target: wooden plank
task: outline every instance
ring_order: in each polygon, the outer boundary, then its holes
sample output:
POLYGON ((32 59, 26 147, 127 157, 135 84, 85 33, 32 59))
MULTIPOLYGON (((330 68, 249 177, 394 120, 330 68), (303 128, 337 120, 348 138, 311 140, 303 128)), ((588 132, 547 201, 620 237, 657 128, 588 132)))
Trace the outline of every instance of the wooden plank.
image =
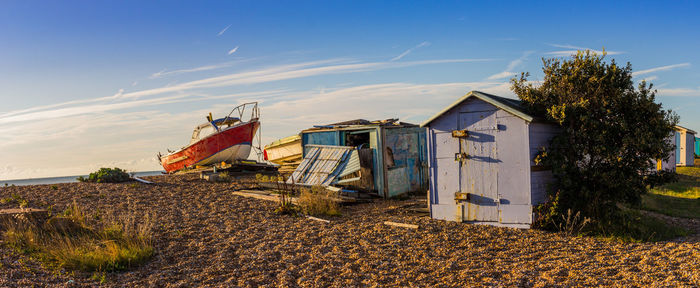
POLYGON ((330 221, 325 219, 317 218, 312 216, 308 216, 307 214, 306 218, 316 221, 327 223, 330 223, 330 221))
MULTIPOLYGON (((262 195, 257 193, 245 192, 242 189, 241 191, 237 191, 233 192, 233 196, 234 195, 262 200, 278 202, 280 201, 280 199, 279 195, 262 195)), ((292 203, 296 204, 297 200, 295 197, 292 197, 291 200, 292 203)))
POLYGON ((18 220, 22 220, 37 223, 43 223, 48 217, 48 211, 44 209, 28 208, 16 208, 14 209, 0 209, 0 225, 10 222, 14 222, 18 220))
POLYGON ((418 225, 412 224, 401 223, 388 221, 385 221, 384 224, 386 225, 399 227, 413 229, 418 229, 419 227, 418 225))
POLYGON ((154 182, 149 181, 141 179, 141 178, 134 176, 133 175, 132 179, 145 184, 154 184, 154 182))

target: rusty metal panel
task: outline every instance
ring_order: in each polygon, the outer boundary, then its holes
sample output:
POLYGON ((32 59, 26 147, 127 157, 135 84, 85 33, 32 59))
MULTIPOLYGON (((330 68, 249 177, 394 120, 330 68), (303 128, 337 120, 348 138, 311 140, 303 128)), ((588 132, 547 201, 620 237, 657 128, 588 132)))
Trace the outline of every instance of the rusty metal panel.
POLYGON ((409 192, 424 190, 427 185, 427 179, 424 175, 425 164, 421 149, 425 149, 424 145, 419 142, 426 137, 420 137, 425 134, 425 129, 414 127, 412 128, 387 128, 385 137, 386 147, 386 156, 385 158, 388 196, 391 197, 409 192))

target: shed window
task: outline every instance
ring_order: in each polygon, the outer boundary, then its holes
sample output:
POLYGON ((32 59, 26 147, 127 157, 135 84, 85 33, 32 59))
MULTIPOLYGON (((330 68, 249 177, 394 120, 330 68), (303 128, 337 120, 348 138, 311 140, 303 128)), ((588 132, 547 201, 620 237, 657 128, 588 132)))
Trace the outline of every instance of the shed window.
POLYGON ((345 137, 345 146, 351 146, 363 148, 369 148, 370 142, 370 133, 366 131, 355 131, 351 132, 346 132, 345 137))

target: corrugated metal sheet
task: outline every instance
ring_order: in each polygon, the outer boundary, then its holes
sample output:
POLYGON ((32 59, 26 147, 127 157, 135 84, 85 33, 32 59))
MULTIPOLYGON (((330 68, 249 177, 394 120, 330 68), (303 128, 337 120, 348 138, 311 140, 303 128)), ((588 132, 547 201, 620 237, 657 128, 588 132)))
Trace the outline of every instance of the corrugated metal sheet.
POLYGON ((338 178, 341 178, 345 176, 349 175, 358 171, 360 171, 361 167, 360 163, 359 154, 357 150, 353 150, 351 153, 342 170, 338 176, 338 178))
POLYGON ((328 186, 334 181, 343 170, 347 161, 355 148, 346 146, 310 145, 305 145, 308 151, 301 163, 293 173, 291 177, 286 181, 289 183, 328 186))

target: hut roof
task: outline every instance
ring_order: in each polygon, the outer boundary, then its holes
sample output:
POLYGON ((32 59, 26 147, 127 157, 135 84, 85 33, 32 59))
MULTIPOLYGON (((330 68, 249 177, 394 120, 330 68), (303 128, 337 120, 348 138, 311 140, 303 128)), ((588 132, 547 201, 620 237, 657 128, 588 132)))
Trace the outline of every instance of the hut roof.
POLYGON ((684 132, 682 131, 684 131, 690 134, 698 134, 693 130, 689 129, 679 125, 676 125, 674 128, 678 131, 684 132))
POLYGON ((520 100, 507 98, 494 95, 478 91, 471 91, 456 101, 421 124, 420 126, 424 127, 428 125, 433 121, 468 99, 474 97, 493 105, 510 113, 528 122, 532 122, 536 117, 529 113, 520 100))

